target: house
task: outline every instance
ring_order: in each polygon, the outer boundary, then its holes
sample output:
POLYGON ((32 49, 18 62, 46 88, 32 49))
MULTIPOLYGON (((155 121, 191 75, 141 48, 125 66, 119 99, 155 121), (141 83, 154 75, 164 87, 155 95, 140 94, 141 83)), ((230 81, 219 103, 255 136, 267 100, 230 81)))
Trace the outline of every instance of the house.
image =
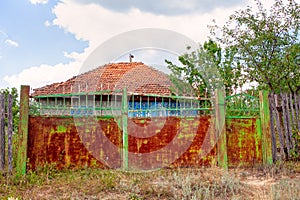
POLYGON ((196 115, 200 107, 198 99, 193 97, 184 97, 180 98, 173 94, 171 90, 174 86, 167 74, 157 70, 140 62, 123 62, 119 63, 112 63, 104 65, 74 77, 64 82, 56 83, 39 88, 34 89, 34 91, 31 95, 39 105, 38 110, 40 115, 86 115, 109 116, 121 115, 122 101, 127 101, 128 113, 128 117, 148 117, 161 116, 196 115), (125 100, 124 95, 128 97, 125 100))

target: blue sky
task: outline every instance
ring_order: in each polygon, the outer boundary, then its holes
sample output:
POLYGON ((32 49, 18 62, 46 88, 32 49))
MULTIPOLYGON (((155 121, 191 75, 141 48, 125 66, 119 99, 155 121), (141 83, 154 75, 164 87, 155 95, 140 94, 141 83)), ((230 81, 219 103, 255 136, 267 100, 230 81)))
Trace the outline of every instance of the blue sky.
MULTIPOLYGON (((112 37, 127 31, 144 28, 157 28, 175 31, 201 43, 206 40, 209 33, 207 26, 214 19, 220 24, 224 23, 230 14, 236 10, 253 4, 253 0, 229 0, 225 1, 213 0, 188 0, 184 1, 178 0, 119 0, 5 0, 0 2, 0 88, 13 87, 19 88, 21 84, 28 84, 34 88, 55 82, 63 81, 75 75, 80 71, 80 67, 89 54, 98 46, 112 37)), ((143 61, 147 59, 139 55, 135 56, 135 61, 143 61)), ((264 4, 268 4, 273 0, 266 0, 264 4)), ((158 59, 155 54, 152 59, 158 59)))
POLYGON ((20 72, 30 66, 37 66, 46 63, 50 65, 56 64, 58 62, 66 63, 69 59, 64 56, 64 52, 81 51, 89 44, 85 41, 76 40, 74 35, 70 33, 67 33, 61 28, 53 26, 48 27, 44 24, 48 21, 52 21, 56 16, 51 12, 53 7, 58 1, 51 1, 46 4, 38 4, 34 5, 27 0, 10 0, 8 1, 1 1, 0 24, 1 37, 0 56, 0 67, 1 65, 0 77, 7 75, 9 76, 20 72), (10 40, 12 44, 8 42, 10 40))

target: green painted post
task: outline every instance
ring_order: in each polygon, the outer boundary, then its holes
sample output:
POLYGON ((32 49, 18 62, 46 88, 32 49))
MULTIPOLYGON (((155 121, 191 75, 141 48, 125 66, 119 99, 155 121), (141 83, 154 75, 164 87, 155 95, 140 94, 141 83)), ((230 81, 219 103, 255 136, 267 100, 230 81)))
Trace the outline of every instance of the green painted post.
POLYGON ((19 134, 18 132, 19 139, 19 143, 17 159, 16 167, 17 175, 20 176, 26 174, 27 151, 28 132, 28 128, 29 108, 29 94, 30 88, 31 87, 22 85, 21 87, 20 102, 19 126, 19 134))
POLYGON ((228 165, 227 148, 226 136, 225 119, 225 94, 224 90, 220 89, 216 89, 215 91, 216 99, 216 103, 215 108, 216 112, 215 121, 215 127, 217 138, 217 155, 218 165, 224 169, 228 169, 228 165))
POLYGON ((261 122, 262 142, 262 150, 263 164, 266 165, 270 165, 273 163, 272 152, 272 144, 270 126, 270 111, 269 106, 268 91, 261 91, 259 92, 260 106, 260 114, 261 122))
POLYGON ((123 136, 122 134, 123 144, 122 161, 122 167, 124 170, 128 170, 128 132, 127 128, 128 124, 128 106, 127 93, 127 89, 125 88, 123 89, 122 100, 122 128, 123 136))

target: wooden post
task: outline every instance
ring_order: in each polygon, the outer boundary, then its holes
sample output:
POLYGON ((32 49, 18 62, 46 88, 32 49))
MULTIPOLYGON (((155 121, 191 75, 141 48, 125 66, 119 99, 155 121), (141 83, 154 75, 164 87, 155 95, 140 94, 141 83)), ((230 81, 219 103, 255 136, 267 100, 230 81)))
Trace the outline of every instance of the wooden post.
MULTIPOLYGON (((277 154, 276 156, 277 149, 276 136, 275 127, 274 118, 275 118, 274 114, 273 99, 273 94, 270 94, 269 99, 270 115, 270 125, 272 145, 272 155, 273 161, 276 161, 277 159, 277 154)), ((283 151, 283 146, 282 148, 282 153, 283 151)))
POLYGON ((4 121, 5 113, 5 94, 0 94, 0 170, 4 170, 5 168, 5 119, 4 121))
POLYGON ((286 156, 284 150, 284 143, 283 132, 281 124, 280 115, 276 106, 276 102, 278 102, 274 99, 278 99, 278 97, 277 95, 272 93, 271 96, 272 96, 271 101, 272 99, 271 103, 273 104, 271 104, 273 108, 275 117, 275 122, 279 140, 280 144, 280 149, 281 159, 284 160, 286 156))
POLYGON ((12 99, 12 94, 9 94, 8 97, 7 109, 8 113, 8 145, 8 170, 11 174, 12 170, 12 164, 13 156, 12 147, 12 143, 13 125, 13 121, 12 104, 13 104, 12 99))
POLYGON ((284 94, 279 95, 281 96, 282 115, 284 128, 284 134, 285 142, 287 150, 288 157, 290 157, 290 151, 292 148, 292 146, 290 142, 289 132, 288 125, 287 113, 285 103, 286 103, 285 96, 284 94))
POLYGON ((294 104, 296 112, 296 118, 295 118, 297 122, 298 131, 300 131, 300 118, 299 114, 298 101, 297 103, 298 100, 297 95, 298 94, 294 93, 294 104))
POLYGON ((122 167, 124 170, 128 170, 128 132, 127 128, 128 124, 128 106, 127 93, 127 89, 125 88, 123 89, 122 100, 122 131, 123 133, 122 138, 123 144, 122 161, 122 167))
POLYGON ((296 129, 296 120, 294 107, 293 104, 294 106, 293 101, 293 93, 290 93, 289 98, 290 105, 291 111, 291 117, 292 131, 295 129, 296 129))
POLYGON ((273 163, 272 152, 272 143, 270 129, 270 111, 269 106, 268 91, 261 91, 259 92, 260 104, 260 114, 261 122, 262 128, 261 126, 262 132, 262 150, 263 164, 265 165, 269 165, 273 163))
POLYGON ((18 150, 17 161, 16 166, 17 176, 21 176, 25 174, 26 174, 27 151, 28 130, 29 107, 29 94, 30 88, 31 87, 22 85, 21 87, 20 102, 19 126, 19 134, 18 132, 19 140, 19 145, 18 150))
POLYGON ((215 128, 218 141, 217 142, 217 154, 218 166, 222 167, 223 168, 228 169, 228 165, 227 148, 226 136, 225 119, 225 94, 224 90, 218 89, 215 90, 216 100, 216 105, 215 112, 216 110, 215 124, 215 128))
POLYGON ((287 94, 284 94, 285 98, 286 114, 287 131, 288 130, 287 132, 290 143, 292 150, 295 147, 294 142, 294 140, 292 134, 292 126, 291 115, 290 117, 291 112, 289 106, 289 98, 287 94))

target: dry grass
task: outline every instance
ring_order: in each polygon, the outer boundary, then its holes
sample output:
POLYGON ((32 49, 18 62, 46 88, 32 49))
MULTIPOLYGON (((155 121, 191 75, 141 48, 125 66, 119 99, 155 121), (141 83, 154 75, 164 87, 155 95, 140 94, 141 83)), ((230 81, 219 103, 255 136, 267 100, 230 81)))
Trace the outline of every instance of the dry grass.
POLYGON ((81 170, 72 170, 57 171, 48 166, 35 172, 28 172, 28 174, 20 179, 17 179, 12 176, 8 177, 2 176, 0 179, 0 199, 74 199, 110 199, 123 200, 182 199, 186 200, 199 199, 300 199, 300 163, 284 163, 265 168, 259 167, 248 169, 237 168, 226 171, 220 168, 182 169, 164 169, 151 172, 140 173, 124 172, 117 170, 85 169, 81 170))

